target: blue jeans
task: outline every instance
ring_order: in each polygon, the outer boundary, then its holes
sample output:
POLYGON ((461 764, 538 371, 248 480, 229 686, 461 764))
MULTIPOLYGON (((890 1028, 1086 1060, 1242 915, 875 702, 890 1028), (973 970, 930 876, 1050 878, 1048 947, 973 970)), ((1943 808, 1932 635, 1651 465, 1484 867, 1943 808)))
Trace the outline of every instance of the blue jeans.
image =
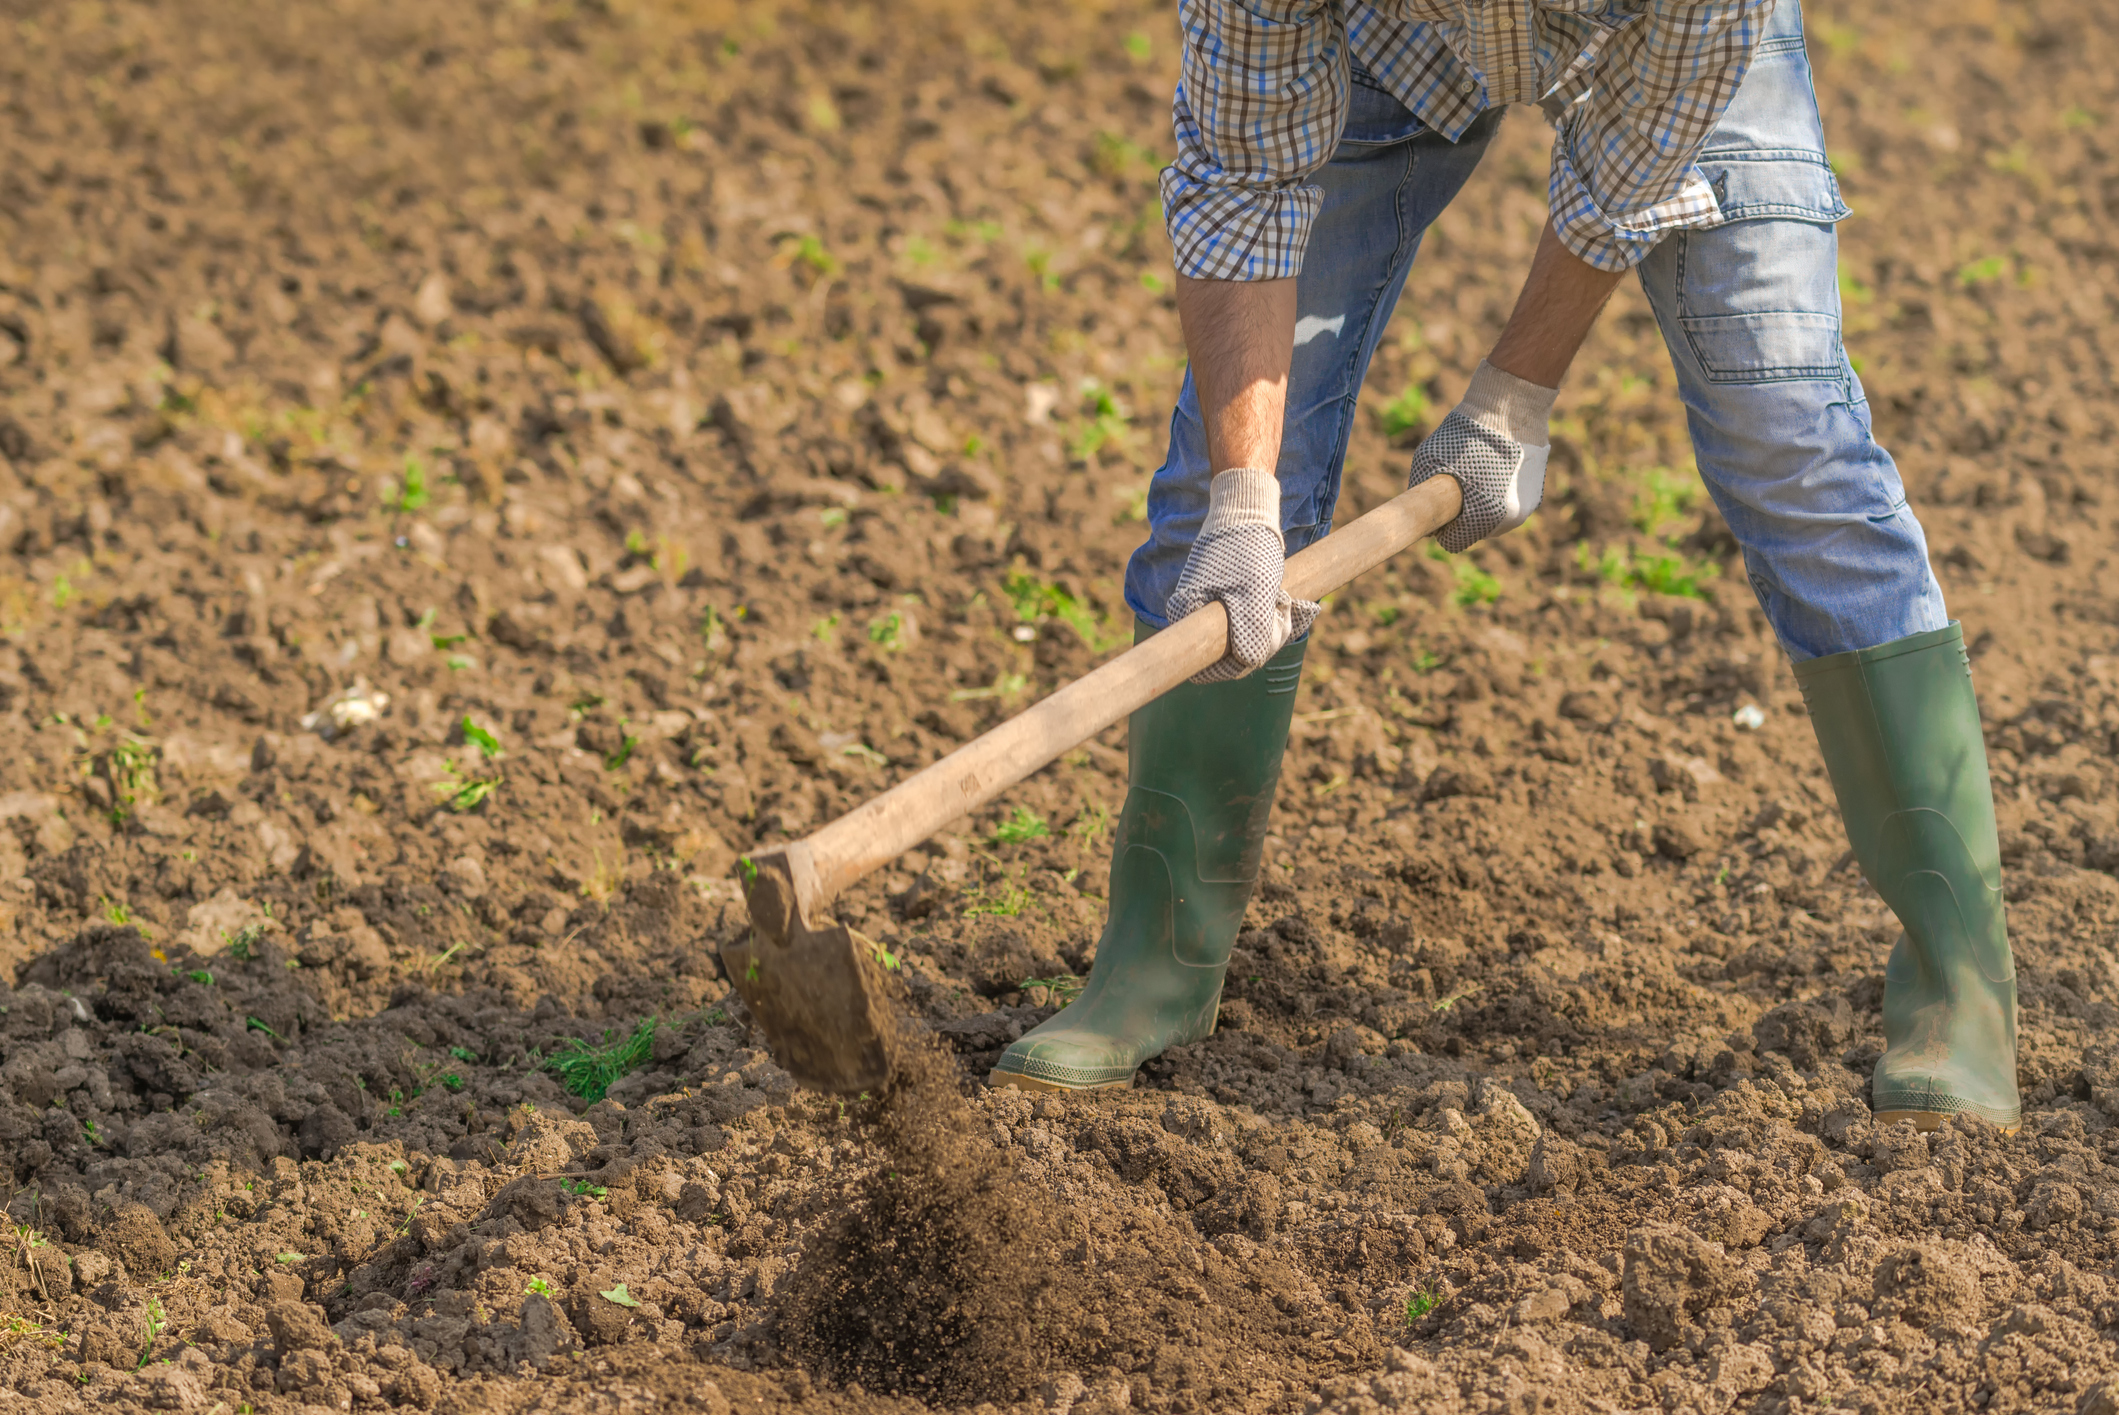
MULTIPOLYGON (((1637 271, 1670 350, 1702 479, 1743 552, 1749 581, 1785 650, 1794 661, 1873 646, 1946 625, 1943 597, 1891 455, 1872 436, 1867 399, 1841 345, 1835 222, 1847 214, 1828 166, 1796 0, 1780 0, 1750 71, 1700 159, 1728 219, 1724 226, 1669 235, 1637 271)), ((1280 466, 1283 530, 1290 555, 1329 531, 1361 381, 1427 229, 1472 173, 1497 127, 1498 113, 1484 114, 1455 145, 1428 131, 1391 96, 1356 72, 1348 123, 1332 160, 1316 179, 1325 194, 1298 283, 1298 314, 1280 466)), ((1129 608, 1157 627, 1207 507, 1210 470, 1195 388, 1188 374, 1172 418, 1167 456, 1149 487, 1147 541, 1132 557, 1125 582, 1129 608)))

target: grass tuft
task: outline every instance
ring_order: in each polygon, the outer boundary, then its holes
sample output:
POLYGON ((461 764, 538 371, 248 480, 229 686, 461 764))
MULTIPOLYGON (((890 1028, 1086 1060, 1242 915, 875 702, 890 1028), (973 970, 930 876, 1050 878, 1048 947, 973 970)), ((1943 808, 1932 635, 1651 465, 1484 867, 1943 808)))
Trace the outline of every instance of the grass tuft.
POLYGON ((996 844, 1017 845, 1049 836, 1050 830, 1046 820, 1026 807, 1018 806, 1009 817, 992 832, 992 839, 996 844))
POLYGON ((607 1029, 601 1042, 593 1044, 579 1038, 570 1039, 557 1053, 541 1062, 542 1068, 555 1074, 566 1091, 592 1103, 603 1099, 612 1084, 637 1069, 649 1059, 659 1020, 651 1016, 621 1040, 616 1032, 607 1029))

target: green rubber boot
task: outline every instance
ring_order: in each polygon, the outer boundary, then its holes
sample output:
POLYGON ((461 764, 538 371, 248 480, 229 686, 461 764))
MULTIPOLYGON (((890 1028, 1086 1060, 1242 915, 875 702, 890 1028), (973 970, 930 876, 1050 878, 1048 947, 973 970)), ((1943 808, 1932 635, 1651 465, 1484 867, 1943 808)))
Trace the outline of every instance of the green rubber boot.
POLYGON ((1996 823, 1978 710, 1960 626, 1954 622, 1945 628, 1795 665, 1856 859, 1904 928, 1888 960, 1882 1006, 1887 1047, 1872 1080, 1872 1102, 1878 1121, 1913 1120, 1920 1130, 1933 1130, 1952 1114, 1970 1113, 2011 1131, 2022 1119, 2016 1076, 2016 986, 2005 920, 1996 823))
POLYGON ((1228 682, 1182 685, 1132 714, 1129 727, 1129 790, 1114 842, 1108 918, 1087 984, 1076 1001, 1010 1046, 988 1077, 991 1083, 1040 1090, 1084 1090, 1128 1085, 1141 1062, 1212 1033, 1229 956, 1255 884, 1306 646, 1306 640, 1290 643, 1253 674, 1228 682))

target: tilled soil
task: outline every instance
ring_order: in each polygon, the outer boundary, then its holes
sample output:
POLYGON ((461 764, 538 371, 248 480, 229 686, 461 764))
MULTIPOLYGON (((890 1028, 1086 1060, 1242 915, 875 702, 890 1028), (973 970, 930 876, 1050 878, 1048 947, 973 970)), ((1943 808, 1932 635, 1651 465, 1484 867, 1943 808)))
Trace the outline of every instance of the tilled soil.
MULTIPOLYGON (((2109 590, 2118 49, 2098 4, 1830 7, 1810 16, 1822 106, 1855 217, 1842 227, 1847 334, 1972 646, 1996 774, 2022 996, 2024 1131, 1879 1129, 1865 1104, 1891 920, 1851 864, 1798 696, 1695 481, 1666 359, 1643 301, 1622 291, 1563 397, 1549 505, 1533 525, 1458 562, 1411 554, 1336 598, 1317 633, 1267 859, 1215 1034, 1095 1100, 985 1090, 984 1068, 1089 969, 1125 764, 1113 731, 856 889, 843 911, 896 956, 914 1011, 950 1048, 925 1086, 846 1104, 798 1091, 751 1038, 715 954, 744 924, 728 875, 739 850, 801 834, 1086 669, 1130 636, 1118 586, 1182 359, 1154 195, 1175 60, 1168 10, 1138 6, 286 3, 14 7, 0 66, 0 753, 0 1134, 11 1224, 0 1280, 0 1388, 50 1409, 1047 1411, 2118 1410, 2119 1060, 2101 1034, 2119 1014, 2119 607, 2109 590), (587 1077, 574 1038, 625 1054, 587 1077)), ((1542 218, 1544 131, 1520 113, 1427 250, 1373 374, 1343 508, 1375 504, 1499 327, 1542 218)))

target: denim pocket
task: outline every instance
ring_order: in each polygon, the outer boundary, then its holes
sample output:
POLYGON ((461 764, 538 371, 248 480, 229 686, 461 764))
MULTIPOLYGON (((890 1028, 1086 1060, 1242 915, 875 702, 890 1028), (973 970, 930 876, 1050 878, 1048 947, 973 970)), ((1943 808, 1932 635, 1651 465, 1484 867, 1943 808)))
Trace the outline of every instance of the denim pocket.
POLYGON ((1714 191, 1725 221, 1783 218, 1833 224, 1850 214, 1822 153, 1799 149, 1705 151, 1696 164, 1714 191))
POLYGON ((1383 146, 1405 141, 1425 130, 1422 122, 1372 76, 1357 68, 1350 75, 1348 115, 1340 139, 1341 144, 1360 146, 1383 146))
POLYGON ((1819 153, 1755 151, 1703 153, 1698 165, 1714 188, 1725 218, 1723 225, 1681 234, 1676 295, 1683 335, 1711 383, 1740 384, 1840 378, 1843 371, 1835 223, 1848 212, 1819 153))

